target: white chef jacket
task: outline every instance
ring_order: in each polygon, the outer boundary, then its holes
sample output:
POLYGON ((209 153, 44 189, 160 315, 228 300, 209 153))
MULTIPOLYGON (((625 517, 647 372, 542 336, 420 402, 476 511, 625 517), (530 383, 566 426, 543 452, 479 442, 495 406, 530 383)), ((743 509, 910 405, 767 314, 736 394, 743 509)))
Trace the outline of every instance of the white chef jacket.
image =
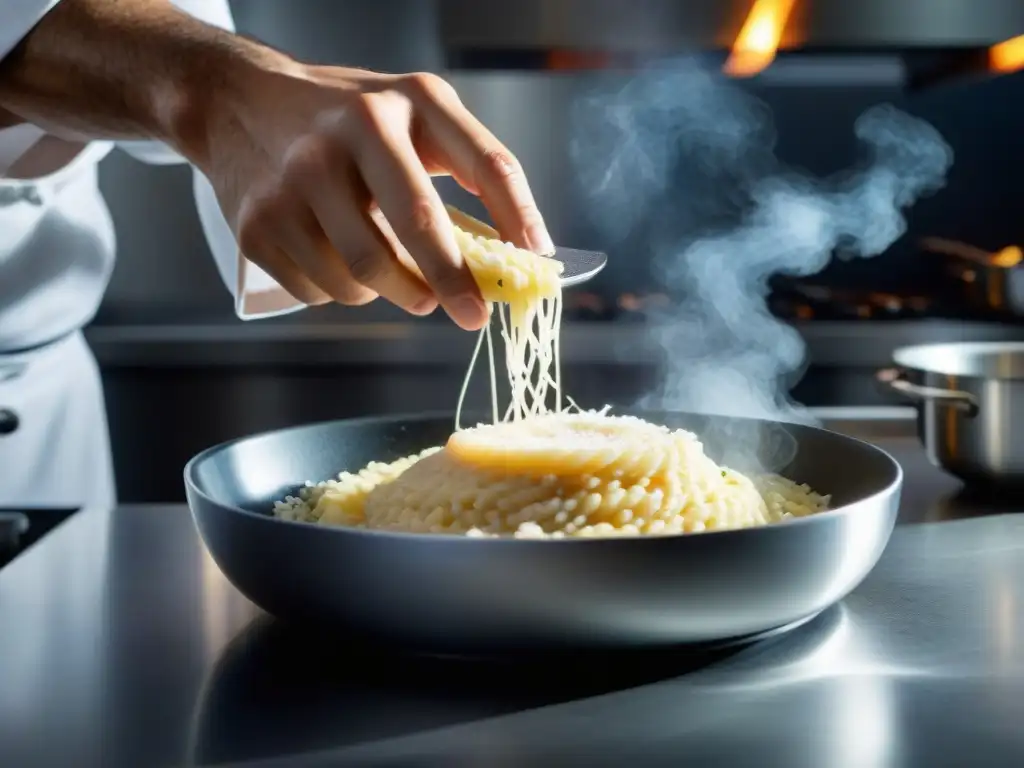
MULTIPOLYGON (((38 178, 16 179, 6 175, 46 134, 31 124, 0 129, 0 406, 17 414, 20 424, 12 434, 0 436, 0 507, 112 505, 114 496, 106 418, 97 366, 79 331, 96 313, 112 272, 116 240, 112 221, 97 184, 97 165, 116 145, 147 164, 185 163, 185 159, 158 142, 92 142, 60 170, 38 178)), ((273 279, 239 255, 233 234, 220 211, 212 187, 202 173, 194 169, 194 194, 201 223, 220 273, 234 300, 238 317, 245 319, 273 316, 301 308, 273 279)), ((6 55, 60 0, 0 0, 0 59, 6 55)), ((208 23, 233 31, 233 20, 226 0, 173 0, 176 6, 208 23)))

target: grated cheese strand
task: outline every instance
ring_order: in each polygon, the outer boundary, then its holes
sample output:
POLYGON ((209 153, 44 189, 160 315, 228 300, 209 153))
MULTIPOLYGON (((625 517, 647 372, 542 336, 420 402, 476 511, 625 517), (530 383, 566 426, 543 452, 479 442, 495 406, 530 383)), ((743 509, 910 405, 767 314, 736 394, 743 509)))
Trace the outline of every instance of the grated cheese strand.
POLYGON ((489 307, 492 319, 481 332, 462 385, 456 409, 455 431, 461 431, 462 411, 483 342, 487 342, 493 424, 522 421, 549 413, 563 411, 559 336, 562 308, 560 275, 564 266, 559 262, 516 247, 489 235, 494 230, 456 210, 450 208, 459 249, 489 307), (491 325, 495 315, 504 347, 505 364, 510 393, 509 402, 503 410, 499 407, 491 325))

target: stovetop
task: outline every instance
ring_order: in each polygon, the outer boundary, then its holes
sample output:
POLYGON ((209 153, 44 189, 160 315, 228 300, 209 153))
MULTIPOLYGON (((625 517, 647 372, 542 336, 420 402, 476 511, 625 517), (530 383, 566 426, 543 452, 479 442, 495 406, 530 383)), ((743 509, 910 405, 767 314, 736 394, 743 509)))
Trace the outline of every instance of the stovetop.
MULTIPOLYGON (((977 308, 953 298, 921 292, 866 290, 837 288, 821 284, 793 284, 774 291, 767 297, 767 304, 773 315, 783 320, 797 322, 946 320, 970 322, 1024 323, 1013 313, 977 308)), ((644 323, 665 315, 671 317, 673 307, 685 306, 685 300, 674 299, 663 293, 626 292, 615 297, 583 291, 574 291, 566 296, 564 314, 568 321, 644 323)))

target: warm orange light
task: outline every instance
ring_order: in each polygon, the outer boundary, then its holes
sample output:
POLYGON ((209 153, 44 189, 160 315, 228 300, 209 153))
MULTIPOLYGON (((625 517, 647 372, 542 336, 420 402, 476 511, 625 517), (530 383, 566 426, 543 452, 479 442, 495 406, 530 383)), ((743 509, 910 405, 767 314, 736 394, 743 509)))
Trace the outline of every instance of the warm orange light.
POLYGON ((732 47, 730 55, 724 66, 724 71, 731 76, 746 77, 755 75, 769 66, 774 59, 795 0, 756 0, 732 47))
POLYGON ((992 47, 989 51, 989 68, 996 72, 1006 73, 1015 71, 1024 67, 1024 34, 1007 40, 992 47))
POLYGON ((1005 248, 993 255, 992 262, 995 266, 1006 268, 1010 268, 1015 267, 1024 260, 1024 253, 1018 246, 1010 246, 1005 248))

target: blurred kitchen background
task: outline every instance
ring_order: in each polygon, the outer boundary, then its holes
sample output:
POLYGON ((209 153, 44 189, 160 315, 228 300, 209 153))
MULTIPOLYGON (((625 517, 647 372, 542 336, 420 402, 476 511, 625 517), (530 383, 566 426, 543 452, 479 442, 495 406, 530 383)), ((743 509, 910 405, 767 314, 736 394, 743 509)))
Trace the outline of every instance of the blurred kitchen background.
MULTIPOLYGON (((874 384, 873 372, 889 363, 893 347, 932 340, 1024 338, 1024 268, 1012 246, 1024 244, 1024 80, 1012 46, 993 55, 991 45, 1024 34, 1024 4, 1017 0, 858 0, 854 2, 796 1, 776 62, 757 76, 739 80, 774 111, 780 159, 816 174, 832 174, 855 163, 858 148, 852 130, 855 118, 871 105, 887 101, 930 122, 955 150, 947 187, 909 211, 909 232, 879 258, 834 263, 820 275, 777 283, 770 302, 776 314, 793 322, 807 341, 810 366, 792 394, 806 405, 862 405, 892 403, 874 384)), ((102 164, 102 185, 116 220, 120 251, 112 285, 88 336, 103 369, 121 501, 131 503, 182 499, 180 468, 190 455, 208 445, 247 433, 316 420, 384 413, 452 409, 474 340, 437 315, 413 320, 381 302, 360 309, 322 308, 275 321, 239 322, 217 275, 194 210, 188 169, 148 167, 116 152, 102 164)), ((557 243, 607 249, 613 260, 599 280, 570 293, 562 348, 568 389, 582 404, 632 403, 656 382, 658 354, 644 334, 645 311, 674 301, 673 288, 652 280, 651 253, 609 245, 589 223, 569 159, 569 109, 600 67, 622 64, 651 53, 704 51, 709 65, 720 69, 751 8, 751 2, 663 0, 525 0, 502 4, 454 0, 235 0, 232 4, 239 29, 307 60, 393 71, 431 70, 448 76, 469 106, 521 159, 557 243)), ((479 212, 446 186, 449 199, 479 212)))

